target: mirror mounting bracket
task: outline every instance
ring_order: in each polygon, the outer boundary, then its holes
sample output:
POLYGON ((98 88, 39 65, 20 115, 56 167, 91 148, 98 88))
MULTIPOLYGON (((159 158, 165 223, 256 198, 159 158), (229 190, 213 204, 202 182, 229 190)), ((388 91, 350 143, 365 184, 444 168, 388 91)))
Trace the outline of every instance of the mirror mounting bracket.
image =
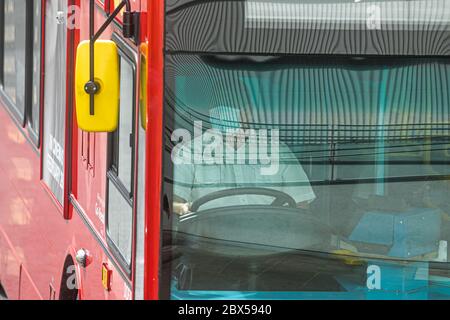
POLYGON ((106 29, 113 21, 125 6, 125 10, 123 14, 123 38, 133 38, 137 43, 139 37, 138 33, 139 13, 131 11, 131 5, 129 0, 123 0, 108 17, 97 32, 95 32, 95 19, 94 15, 95 5, 95 0, 90 0, 89 15, 89 34, 90 39, 89 56, 90 62, 89 66, 90 70, 90 80, 86 83, 84 88, 86 93, 90 94, 90 115, 95 115, 95 95, 100 91, 100 87, 99 83, 95 81, 95 43, 106 29))

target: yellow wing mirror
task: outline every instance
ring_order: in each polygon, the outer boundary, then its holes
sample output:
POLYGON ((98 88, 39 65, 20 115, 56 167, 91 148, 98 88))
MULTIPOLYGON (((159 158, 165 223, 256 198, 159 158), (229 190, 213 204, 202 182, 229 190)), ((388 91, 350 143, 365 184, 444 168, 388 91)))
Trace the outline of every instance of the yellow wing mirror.
POLYGON ((80 43, 77 50, 75 83, 76 107, 76 113, 79 128, 88 132, 111 132, 116 130, 118 124, 119 112, 120 87, 119 72, 119 58, 117 46, 113 41, 101 40, 97 40, 94 45, 95 49, 94 60, 94 84, 90 80, 90 41, 84 41, 80 43), (90 87, 95 85, 95 88, 90 87))
MULTIPOLYGON (((137 43, 139 39, 138 30, 139 12, 130 11, 132 7, 130 0, 122 0, 119 2, 115 1, 116 7, 96 33, 95 30, 95 0, 89 0, 89 41, 84 41, 80 43, 77 49, 75 83, 76 114, 79 128, 89 132, 111 132, 116 130, 118 124, 119 112, 119 99, 120 95, 119 82, 119 59, 117 46, 114 42, 105 40, 99 40, 99 37, 114 20, 117 15, 125 8, 123 15, 123 37, 128 38, 133 38, 137 43)), ((105 5, 111 5, 110 0, 105 5)))

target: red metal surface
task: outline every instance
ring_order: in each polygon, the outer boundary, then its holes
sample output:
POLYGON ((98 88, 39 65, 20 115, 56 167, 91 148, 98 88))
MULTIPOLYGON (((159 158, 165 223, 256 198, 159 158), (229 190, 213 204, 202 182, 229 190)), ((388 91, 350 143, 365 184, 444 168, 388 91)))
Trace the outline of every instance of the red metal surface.
MULTIPOLYGON (((74 91, 74 83, 75 55, 77 43, 79 43, 74 41, 77 37, 78 31, 74 29, 67 29, 67 50, 66 59, 67 63, 66 82, 66 114, 71 116, 66 116, 65 131, 64 164, 64 186, 63 211, 63 215, 66 220, 71 218, 69 207, 69 197, 71 186, 71 179, 73 175, 72 168, 72 158, 71 158, 73 150, 72 145, 72 138, 71 124, 75 121, 72 121, 72 109, 75 105, 73 93, 74 91)), ((80 4, 75 0, 68 0, 69 6, 78 5, 80 4)))
POLYGON ((164 59, 163 55, 164 43, 164 1, 160 0, 148 0, 147 5, 149 14, 148 19, 149 64, 148 77, 147 129, 146 172, 146 202, 145 206, 146 210, 145 229, 145 268, 144 281, 145 299, 158 299, 159 283, 160 247, 160 231, 161 197, 162 181, 161 177, 162 171, 163 129, 163 92, 164 88, 163 77, 163 68, 164 59))
MULTIPOLYGON (((0 159, 0 173, 3 178, 0 188, 0 266, 0 280, 11 299, 51 299, 52 287, 56 290, 55 296, 58 297, 65 259, 69 255, 75 262, 75 252, 82 247, 88 249, 92 255, 92 264, 83 269, 75 263, 75 269, 80 299, 128 299, 132 297, 131 280, 118 269, 118 264, 109 250, 105 235, 105 226, 98 209, 104 213, 104 201, 106 194, 106 174, 93 174, 83 166, 81 156, 81 133, 76 124, 75 117, 66 123, 64 215, 65 219, 61 216, 62 208, 42 180, 42 158, 25 138, 28 134, 25 128, 18 128, 0 100, 0 148, 2 152, 0 159), (101 280, 102 266, 106 262, 112 271, 111 291, 107 291, 103 288, 101 280), (72 145, 67 144, 71 139, 72 145), (74 209, 73 202, 78 209, 74 209)), ((70 0, 70 3, 81 4, 80 18, 81 30, 69 31, 74 42, 68 47, 68 62, 73 57, 79 40, 87 38, 87 0, 70 0)), ((107 134, 95 134, 95 171, 101 173, 106 173, 107 134)), ((152 199, 159 198, 159 190, 151 187, 155 184, 160 184, 159 172, 156 167, 152 167, 149 180, 152 199), (157 180, 152 180, 154 176, 158 176, 157 180)), ((151 271, 157 278, 158 253, 152 251, 151 264, 151 271)), ((67 89, 70 89, 73 78, 73 66, 68 66, 67 75, 67 89)), ((96 17, 97 28, 106 18, 98 10, 96 17)), ((153 290, 150 297, 157 297, 157 282, 152 282, 153 290)), ((42 44, 42 77, 45 71, 44 60, 45 48, 42 44)), ((140 1, 134 0, 132 4, 134 10, 140 10, 140 1)), ((154 242, 159 236, 153 235, 150 239, 152 245, 160 246, 154 242)), ((162 103, 153 108, 162 114, 162 103)), ((67 104, 73 103, 73 96, 67 95, 67 104)), ((142 31, 141 37, 147 40, 146 27, 142 31)), ((161 70, 153 73, 153 77, 161 77, 161 70)), ((151 99, 152 103, 162 102, 162 94, 157 100, 151 99)), ((41 86, 41 105, 43 105, 43 86, 41 86)), ((112 34, 110 29, 103 37, 108 38, 112 34)), ((148 221, 153 227, 157 221, 148 221)), ((43 125, 43 118, 41 113, 41 132, 43 125)), ((144 20, 141 26, 148 26, 144 20)), ((153 166, 159 163, 149 162, 153 166)), ((152 216, 157 212, 153 209, 152 216)), ((43 141, 41 133, 41 145, 43 141)))
POLYGON ((59 291, 64 261, 68 251, 74 260, 74 253, 80 248, 88 248, 93 255, 93 263, 85 269, 77 267, 77 277, 81 292, 81 297, 89 299, 122 299, 125 295, 123 281, 116 271, 114 275, 113 290, 107 294, 102 287, 101 280, 101 270, 102 262, 110 260, 78 214, 74 215, 69 224, 59 214, 52 200, 42 186, 39 179, 39 158, 25 139, 21 131, 13 122, 1 105, 0 110, 0 142, 3 152, 0 161, 0 172, 3 178, 0 188, 0 253, 0 278, 10 298, 19 298, 19 288, 21 293, 21 298, 48 298, 50 284, 59 291))

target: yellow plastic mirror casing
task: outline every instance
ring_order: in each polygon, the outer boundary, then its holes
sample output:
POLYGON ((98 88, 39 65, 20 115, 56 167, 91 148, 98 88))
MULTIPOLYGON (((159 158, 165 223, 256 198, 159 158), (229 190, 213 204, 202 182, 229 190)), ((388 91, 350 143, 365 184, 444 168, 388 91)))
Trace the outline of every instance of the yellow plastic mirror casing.
POLYGON ((80 129, 89 132, 111 132, 116 130, 118 124, 120 91, 119 68, 119 59, 117 46, 113 41, 101 40, 97 40, 95 44, 95 56, 94 60, 95 64, 95 80, 100 86, 99 92, 95 94, 94 105, 94 115, 90 115, 90 95, 85 92, 85 85, 90 79, 90 74, 89 41, 84 41, 80 43, 77 49, 75 82, 76 112, 78 125, 80 129))

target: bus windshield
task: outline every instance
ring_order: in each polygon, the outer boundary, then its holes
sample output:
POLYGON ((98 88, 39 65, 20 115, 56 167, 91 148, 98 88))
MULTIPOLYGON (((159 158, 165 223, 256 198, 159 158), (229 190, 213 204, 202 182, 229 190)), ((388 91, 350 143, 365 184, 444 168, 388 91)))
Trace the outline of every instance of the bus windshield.
POLYGON ((166 55, 164 203, 163 222, 163 285, 167 297, 178 298, 322 298, 343 296, 353 298, 437 298, 450 295, 447 244, 450 237, 450 114, 450 61, 444 58, 420 57, 212 55, 211 55, 181 53, 166 55))

